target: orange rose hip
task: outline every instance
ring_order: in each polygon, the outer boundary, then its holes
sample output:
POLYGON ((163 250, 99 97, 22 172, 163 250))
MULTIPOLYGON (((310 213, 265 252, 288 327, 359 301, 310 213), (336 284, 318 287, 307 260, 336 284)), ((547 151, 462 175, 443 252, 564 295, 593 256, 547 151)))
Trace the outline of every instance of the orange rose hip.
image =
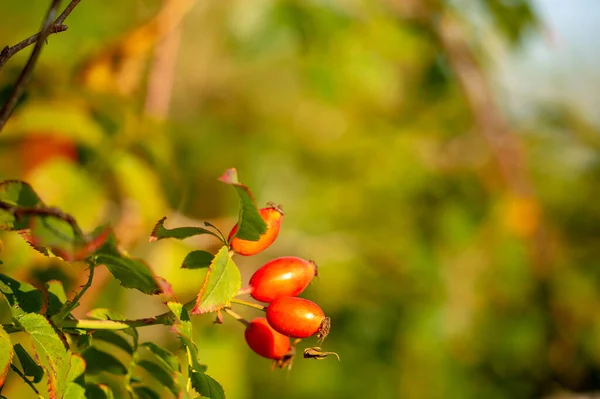
POLYGON ((278 298, 287 296, 294 297, 300 294, 310 283, 317 274, 317 267, 315 263, 311 261, 307 261, 297 257, 287 256, 274 259, 266 263, 253 274, 249 282, 250 287, 252 288, 251 295, 254 299, 264 302, 271 302, 278 298))
POLYGON ((237 253, 241 255, 248 256, 254 255, 262 251, 271 245, 277 237, 284 214, 281 208, 276 206, 270 206, 259 210, 260 215, 267 225, 267 229, 265 233, 260 236, 259 240, 255 241, 243 240, 234 236, 238 228, 237 224, 233 227, 228 237, 228 240, 232 249, 237 253))
POLYGON ((287 354, 288 354, 291 348, 289 337, 281 334, 273 329, 269 324, 266 318, 262 317, 253 319, 247 327, 245 331, 245 338, 248 345, 254 352, 263 357, 275 360, 281 359, 287 354))
POLYGON ((325 317, 324 313, 320 307, 314 302, 302 298, 294 297, 282 297, 271 302, 267 308, 266 313, 267 319, 272 328, 280 333, 293 338, 306 338, 318 333, 322 340, 327 335, 329 328, 329 318, 325 317))

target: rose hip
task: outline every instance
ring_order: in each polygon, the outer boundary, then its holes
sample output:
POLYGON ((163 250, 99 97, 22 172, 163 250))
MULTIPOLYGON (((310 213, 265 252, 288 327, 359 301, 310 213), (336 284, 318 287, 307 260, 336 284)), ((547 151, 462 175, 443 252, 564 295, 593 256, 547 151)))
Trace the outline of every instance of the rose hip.
POLYGON ((253 319, 247 327, 245 331, 245 338, 248 345, 254 352, 263 357, 276 360, 282 359, 291 349, 290 341, 289 337, 281 334, 273 329, 269 324, 266 318, 262 317, 253 319))
POLYGON ((251 296, 258 301, 267 302, 271 302, 278 298, 287 296, 294 297, 301 293, 310 283, 315 275, 317 275, 317 267, 315 263, 311 261, 307 261, 297 257, 288 256, 278 258, 270 261, 265 264, 254 273, 250 279, 249 284, 252 289, 251 296))
POLYGON ((254 255, 262 251, 271 245, 277 237, 284 214, 280 208, 276 206, 271 206, 258 210, 261 216, 267 225, 267 229, 265 233, 260 236, 259 240, 255 241, 244 240, 233 236, 239 228, 237 224, 233 227, 228 237, 228 240, 232 249, 237 253, 241 255, 248 256, 254 255))
POLYGON ((272 328, 280 333, 293 338, 306 338, 318 333, 322 340, 327 335, 329 328, 329 318, 325 317, 324 313, 318 305, 311 301, 302 298, 294 297, 282 297, 271 302, 267 308, 266 313, 267 319, 272 328))

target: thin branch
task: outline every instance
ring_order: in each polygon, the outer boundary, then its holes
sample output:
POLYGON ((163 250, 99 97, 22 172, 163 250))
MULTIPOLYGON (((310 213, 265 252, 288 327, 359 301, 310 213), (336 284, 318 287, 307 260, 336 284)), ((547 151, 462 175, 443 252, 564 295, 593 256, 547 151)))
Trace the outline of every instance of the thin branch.
POLYGON ((446 9, 434 25, 434 30, 460 85, 472 111, 478 130, 486 142, 499 167, 503 180, 511 191, 520 195, 531 196, 533 191, 531 182, 527 173, 527 167, 520 140, 511 130, 509 124, 498 106, 479 62, 468 42, 468 36, 459 18, 446 9))
MULTIPOLYGON (((18 52, 35 43, 40 39, 41 32, 39 32, 25 39, 13 46, 6 46, 0 53, 0 70, 6 62, 18 52)), ((81 0, 72 0, 70 4, 65 9, 57 19, 52 23, 50 30, 49 35, 66 31, 69 28, 63 24, 66 18, 68 17, 75 7, 81 0)))
POLYGON ((22 94, 31 77, 35 65, 41 53, 42 48, 46 39, 49 34, 53 24, 52 22, 59 8, 61 0, 53 0, 43 22, 39 36, 35 46, 26 64, 21 73, 0 113, 0 131, 4 127, 22 94))
MULTIPOLYGON (((31 45, 37 42, 40 36, 41 32, 39 32, 25 39, 13 46, 6 46, 0 53, 0 70, 4 65, 5 63, 17 53, 22 50, 31 45)), ((49 35, 66 31, 69 28, 65 25, 53 25, 50 30, 49 35)))
POLYGON ((23 372, 20 371, 17 367, 12 364, 10 365, 11 369, 22 378, 25 383, 30 386, 31 389, 35 392, 38 397, 41 397, 39 392, 37 389, 29 379, 25 376, 23 372))
POLYGON ((224 308, 225 313, 243 324, 247 327, 251 324, 247 321, 247 320, 237 313, 232 310, 228 308, 224 308))
POLYGON ((72 0, 70 3, 55 21, 53 25, 59 25, 63 24, 65 20, 70 14, 73 10, 80 2, 82 0, 72 0))
POLYGON ((265 306, 255 303, 239 299, 233 298, 232 300, 231 298, 231 303, 235 303, 241 305, 253 308, 259 310, 265 311, 265 306))
POLYGON ((54 323, 58 324, 62 323, 77 306, 79 306, 79 301, 86 291, 91 287, 94 275, 95 266, 95 262, 89 262, 89 274, 88 278, 86 282, 82 287, 82 288, 72 300, 65 303, 59 313, 52 317, 54 323))

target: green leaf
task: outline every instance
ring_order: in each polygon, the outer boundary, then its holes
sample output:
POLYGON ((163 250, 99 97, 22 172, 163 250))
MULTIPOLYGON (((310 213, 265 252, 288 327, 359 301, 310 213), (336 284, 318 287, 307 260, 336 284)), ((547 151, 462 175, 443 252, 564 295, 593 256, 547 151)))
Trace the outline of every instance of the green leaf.
POLYGON ((14 352, 9 335, 1 325, 0 328, 0 387, 2 387, 4 383, 7 374, 10 368, 14 352))
POLYGON ((191 399, 190 392, 188 392, 188 385, 187 387, 188 382, 186 378, 184 377, 182 373, 176 373, 175 378, 175 383, 179 388, 179 393, 177 397, 177 399, 191 399))
POLYGON ((100 340, 112 344, 130 354, 133 354, 133 348, 129 342, 119 333, 115 331, 107 330, 98 330, 92 333, 92 337, 96 340, 100 340))
POLYGON ((106 266, 114 277, 120 281, 123 287, 136 289, 146 294, 155 295, 161 292, 160 288, 155 280, 155 277, 149 267, 143 261, 129 258, 101 254, 97 256, 97 262, 106 266))
POLYGON ((114 399, 113 393, 111 389, 108 385, 100 383, 102 384, 86 384, 85 391, 86 399, 114 399))
POLYGON ((176 385, 175 380, 175 376, 176 372, 173 371, 169 372, 159 365, 151 361, 145 360, 140 360, 137 364, 148 372, 152 376, 163 386, 170 390, 176 397, 180 391, 180 387, 176 385))
POLYGON ((85 399, 85 388, 81 385, 75 381, 82 376, 86 368, 86 364, 82 357, 78 355, 71 354, 70 361, 70 366, 69 371, 67 377, 67 387, 64 394, 63 399, 85 399))
POLYGON ((30 313, 39 313, 41 310, 44 303, 43 293, 28 283, 20 282, 0 273, 0 292, 2 292, 6 298, 11 308, 11 311, 14 318, 30 313))
POLYGON ((239 270, 229 255, 228 247, 224 246, 218 252, 215 256, 208 270, 202 287, 197 297, 196 303, 191 313, 194 314, 202 314, 219 310, 230 305, 230 301, 237 293, 241 287, 241 275, 239 270))
POLYGON ((127 369, 120 360, 108 353, 100 350, 92 346, 92 347, 86 349, 83 353, 83 358, 87 365, 87 373, 93 374, 101 372, 106 372, 118 375, 127 375, 127 369))
POLYGON ((136 289, 146 294, 159 294, 161 290, 150 268, 141 260, 132 258, 126 255, 121 253, 117 247, 116 239, 112 232, 102 247, 97 252, 96 263, 105 265, 117 280, 118 279, 123 287, 136 289))
POLYGON ((24 331, 29 334, 32 340, 34 352, 39 363, 43 368, 48 379, 48 385, 49 397, 52 399, 58 399, 63 397, 67 384, 67 379, 70 367, 70 355, 67 351, 63 343, 50 324, 44 317, 38 314, 28 313, 19 318, 18 322, 24 331))
POLYGON ((44 371, 42 367, 36 363, 33 359, 20 343, 14 344, 14 349, 23 370, 22 370, 25 375, 33 378, 33 382, 37 383, 41 381, 44 374, 44 371))
POLYGON ((191 362, 191 367, 198 372, 202 372, 206 371, 207 367, 199 362, 198 348, 193 341, 192 326, 187 310, 183 306, 182 304, 174 302, 168 302, 167 305, 174 314, 177 320, 173 327, 174 332, 176 332, 181 340, 184 346, 189 350, 191 362))
POLYGON ((56 255, 67 261, 74 260, 76 254, 85 244, 85 239, 79 232, 74 229, 72 224, 54 215, 42 216, 31 217, 30 226, 30 242, 35 248, 40 247, 49 249, 56 255))
POLYGON ((208 375, 204 373, 201 373, 190 370, 190 379, 193 387, 198 393, 204 397, 214 399, 225 399, 226 397, 224 391, 222 387, 218 382, 208 375))
POLYGON ((145 342, 139 346, 145 348, 158 358, 166 369, 170 371, 181 371, 180 363, 177 357, 169 351, 157 345, 152 342, 145 342))
POLYGON ((164 223, 167 217, 162 217, 156 224, 151 233, 149 242, 153 242, 161 239, 168 238, 185 239, 197 235, 201 235, 208 234, 213 236, 217 238, 222 242, 222 238, 218 235, 210 230, 199 227, 180 227, 172 229, 168 229, 164 227, 164 223))
POLYGON ((143 387, 134 387, 133 389, 135 394, 138 399, 160 399, 160 395, 150 388, 145 386, 141 386, 143 387))
MULTIPOLYGON (((0 324, 8 324, 12 323, 12 308, 7 298, 4 293, 0 290, 0 324)), ((4 284, 0 282, 0 288, 4 284)))
MULTIPOLYGON (((4 202, 12 206, 30 208, 34 208, 39 206, 43 206, 43 203, 30 185, 22 181, 14 180, 0 181, 0 201, 4 202)), ((0 207, 0 229, 5 230, 19 230, 29 228, 29 216, 25 215, 21 217, 17 217, 10 211, 0 207)))
POLYGON ((256 241, 259 240, 260 236, 266 232, 267 226, 260 214, 253 196, 249 188, 239 182, 236 168, 232 168, 227 170, 219 179, 221 181, 234 187, 240 199, 240 208, 238 220, 238 228, 234 236, 244 240, 256 241))
POLYGON ((210 266, 215 256, 206 251, 200 250, 196 250, 189 253, 185 258, 182 263, 182 268, 192 269, 205 268, 210 266))

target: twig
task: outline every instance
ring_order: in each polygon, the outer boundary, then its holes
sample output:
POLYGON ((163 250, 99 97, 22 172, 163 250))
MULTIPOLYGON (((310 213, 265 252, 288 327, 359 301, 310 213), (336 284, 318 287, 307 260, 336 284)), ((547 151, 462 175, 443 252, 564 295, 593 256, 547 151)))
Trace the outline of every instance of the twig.
POLYGON ((0 131, 2 130, 9 118, 31 77, 33 70, 38 59, 45 41, 53 25, 52 21, 57 13, 61 0, 53 0, 43 22, 42 27, 35 46, 26 64, 21 73, 0 113, 0 131))
POLYGON ((33 384, 17 367, 12 364, 11 365, 11 369, 22 378, 25 383, 30 386, 30 388, 39 396, 37 397, 41 397, 39 392, 35 386, 33 384))
POLYGON ((237 320, 246 326, 246 327, 250 325, 250 323, 240 315, 232 310, 227 308, 224 308, 225 313, 237 320))
MULTIPOLYGON (((39 32, 25 39, 13 46, 6 46, 0 53, 0 70, 8 60, 13 56, 20 51, 33 44, 37 42, 40 36, 40 32, 39 32)), ((50 30, 49 35, 62 32, 67 30, 69 28, 65 25, 53 25, 50 30)))
POLYGON ((95 266, 95 262, 89 262, 89 274, 88 278, 86 282, 82 287, 82 288, 77 294, 71 301, 66 302, 59 313, 52 317, 52 319, 55 324, 59 324, 66 319, 73 310, 79 305, 79 301, 86 291, 91 287, 94 275, 95 266))
POLYGON ((265 306, 255 303, 234 298, 230 300, 232 301, 230 302, 245 306, 260 310, 265 311, 265 306))
POLYGON ((73 10, 80 2, 82 0, 72 0, 70 3, 60 15, 54 22, 54 25, 61 25, 70 14, 73 10))
POLYGON ((468 35, 464 30, 459 19, 447 9, 433 26, 434 30, 460 85, 472 111, 478 130, 486 142, 499 167, 500 172, 508 188, 514 193, 527 196, 532 195, 532 185, 527 174, 526 160, 523 154, 519 138, 511 132, 508 122, 496 103, 492 92, 487 82, 481 67, 467 40, 468 35))
MULTIPOLYGON (((38 41, 42 32, 39 32, 25 39, 13 46, 6 46, 0 53, 0 70, 10 58, 20 51, 38 41)), ((48 35, 66 31, 69 28, 63 24, 65 20, 76 6, 81 0, 72 0, 70 4, 65 9, 57 19, 52 24, 48 35)))

